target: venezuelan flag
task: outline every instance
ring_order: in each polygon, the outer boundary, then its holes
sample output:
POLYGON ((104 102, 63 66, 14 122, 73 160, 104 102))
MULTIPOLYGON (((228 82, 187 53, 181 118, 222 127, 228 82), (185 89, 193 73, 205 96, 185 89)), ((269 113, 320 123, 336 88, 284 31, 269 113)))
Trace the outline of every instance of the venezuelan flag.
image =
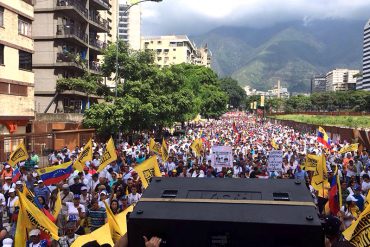
POLYGON ((45 168, 38 169, 36 170, 40 177, 44 182, 45 185, 48 185, 55 184, 63 180, 68 178, 73 171, 72 166, 72 162, 68 162, 59 165, 45 168))
POLYGON ((318 142, 322 144, 329 149, 331 148, 331 141, 330 139, 323 128, 321 127, 319 127, 317 139, 318 142))

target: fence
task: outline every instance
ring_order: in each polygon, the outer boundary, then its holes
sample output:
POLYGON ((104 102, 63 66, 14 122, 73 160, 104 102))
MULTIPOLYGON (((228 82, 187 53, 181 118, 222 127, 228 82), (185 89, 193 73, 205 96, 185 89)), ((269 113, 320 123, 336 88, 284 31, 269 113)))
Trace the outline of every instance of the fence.
POLYGON ((0 161, 6 161, 11 152, 16 148, 19 143, 24 142, 25 145, 28 151, 34 151, 40 158, 40 164, 47 164, 47 157, 49 153, 53 150, 57 150, 62 148, 66 146, 70 149, 74 149, 76 146, 80 146, 87 142, 91 138, 95 137, 95 129, 82 129, 80 130, 56 131, 47 133, 33 134, 2 135, 0 135, 0 161))
MULTIPOLYGON (((329 136, 334 142, 338 141, 342 141, 346 140, 347 142, 354 143, 359 143, 368 150, 370 150, 370 130, 357 129, 347 128, 332 126, 322 126, 325 130, 329 136)), ((281 120, 269 118, 268 119, 271 123, 278 124, 291 127, 301 132, 316 132, 319 126, 313 124, 303 123, 287 120, 281 120)))

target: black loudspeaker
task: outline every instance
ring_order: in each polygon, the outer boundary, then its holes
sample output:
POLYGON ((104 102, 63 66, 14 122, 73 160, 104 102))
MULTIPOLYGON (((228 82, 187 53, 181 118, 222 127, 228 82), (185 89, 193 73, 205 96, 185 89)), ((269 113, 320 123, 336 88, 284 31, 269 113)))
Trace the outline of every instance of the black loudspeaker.
POLYGON ((163 240, 161 246, 180 247, 194 247, 198 246, 225 247, 247 246, 254 247, 266 246, 293 247, 324 246, 324 234, 312 197, 303 181, 297 180, 257 179, 181 178, 154 178, 128 218, 128 239, 130 247, 139 247, 144 246, 143 236, 151 237, 156 236, 163 240))

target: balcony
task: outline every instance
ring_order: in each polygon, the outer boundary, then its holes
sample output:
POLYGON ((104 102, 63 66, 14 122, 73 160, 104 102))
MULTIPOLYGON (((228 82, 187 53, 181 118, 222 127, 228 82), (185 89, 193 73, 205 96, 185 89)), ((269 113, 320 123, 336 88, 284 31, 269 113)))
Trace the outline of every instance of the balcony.
POLYGON ((89 43, 92 48, 100 51, 103 49, 105 49, 107 47, 107 43, 104 42, 93 38, 90 38, 89 43))
POLYGON ((103 19, 98 15, 96 15, 90 14, 89 17, 90 23, 94 25, 89 25, 91 26, 89 27, 98 32, 109 32, 109 24, 107 20, 103 19))
POLYGON ((101 69, 101 65, 98 62, 94 61, 90 61, 89 64, 89 68, 90 72, 96 74, 100 74, 102 73, 101 69))
POLYGON ((57 25, 57 30, 56 34, 57 38, 62 38, 71 39, 77 41, 80 45, 87 46, 88 42, 88 35, 85 33, 79 28, 73 27, 75 26, 65 25, 57 25))
POLYGON ((90 6, 97 10, 109 10, 110 8, 110 6, 107 0, 90 0, 90 6))
POLYGON ((70 9, 75 11, 83 17, 87 19, 88 17, 88 9, 78 0, 58 0, 56 6, 58 7, 55 9, 59 10, 57 9, 63 10, 70 9))
POLYGON ((57 53, 56 65, 60 67, 74 67, 81 70, 86 70, 87 66, 87 60, 81 58, 80 54, 66 51, 65 52, 61 52, 57 53))
POLYGON ((28 4, 33 6, 34 4, 34 0, 21 0, 24 2, 28 4))

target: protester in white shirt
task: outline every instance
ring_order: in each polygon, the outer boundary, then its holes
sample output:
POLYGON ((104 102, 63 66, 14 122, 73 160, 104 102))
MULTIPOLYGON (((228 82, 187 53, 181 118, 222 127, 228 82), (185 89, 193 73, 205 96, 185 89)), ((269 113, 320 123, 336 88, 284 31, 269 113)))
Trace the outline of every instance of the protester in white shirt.
POLYGON ((141 196, 141 194, 139 193, 137 193, 137 189, 134 185, 131 189, 131 192, 128 196, 128 205, 130 205, 136 203, 140 200, 141 196))

